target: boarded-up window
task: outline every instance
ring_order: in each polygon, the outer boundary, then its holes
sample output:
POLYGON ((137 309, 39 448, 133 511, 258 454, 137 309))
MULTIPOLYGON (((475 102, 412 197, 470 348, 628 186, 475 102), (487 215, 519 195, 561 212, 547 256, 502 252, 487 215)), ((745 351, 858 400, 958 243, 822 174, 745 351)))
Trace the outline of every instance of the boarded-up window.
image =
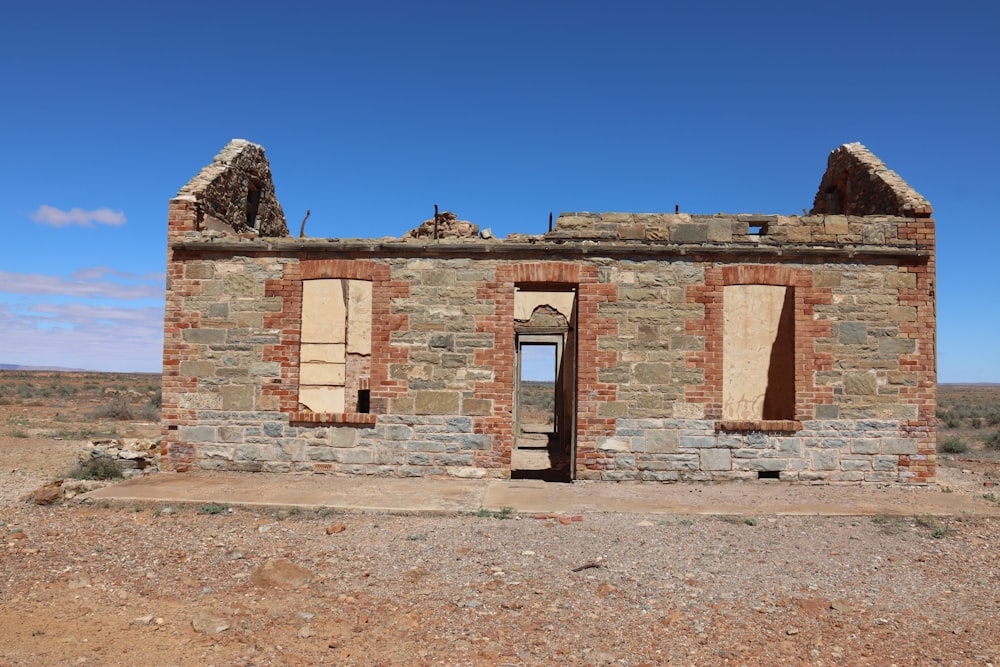
POLYGON ((763 285, 730 285, 723 288, 723 418, 729 420, 769 420, 794 419, 795 399, 794 328, 794 287, 763 285))
POLYGON ((358 397, 360 373, 367 367, 371 352, 371 319, 372 283, 368 281, 341 279, 317 279, 303 281, 302 321, 300 351, 299 402, 303 408, 315 412, 342 413, 355 410, 358 397))

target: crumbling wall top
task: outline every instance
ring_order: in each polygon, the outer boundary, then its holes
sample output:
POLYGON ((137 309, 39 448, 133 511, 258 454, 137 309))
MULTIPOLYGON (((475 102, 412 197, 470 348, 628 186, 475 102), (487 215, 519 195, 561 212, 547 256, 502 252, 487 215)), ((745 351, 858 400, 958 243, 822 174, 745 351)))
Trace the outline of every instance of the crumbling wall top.
POLYGON ((205 167, 178 192, 177 198, 192 200, 199 206, 200 228, 238 234, 255 232, 261 236, 272 237, 289 235, 283 210, 276 196, 269 163, 261 146, 242 139, 233 139, 215 157, 212 163, 205 167))
POLYGON ((827 168, 814 201, 811 214, 846 215, 864 216, 871 215, 887 215, 905 217, 929 217, 932 213, 931 204, 862 144, 857 142, 843 145, 830 153, 827 168))

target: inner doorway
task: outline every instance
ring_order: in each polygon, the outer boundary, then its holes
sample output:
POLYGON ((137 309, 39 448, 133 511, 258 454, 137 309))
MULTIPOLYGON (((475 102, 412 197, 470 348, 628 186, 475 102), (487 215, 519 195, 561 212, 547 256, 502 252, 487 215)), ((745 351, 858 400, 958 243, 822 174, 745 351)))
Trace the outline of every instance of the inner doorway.
POLYGON ((575 341, 573 328, 575 292, 559 292, 523 291, 519 289, 515 301, 515 334, 514 441, 511 460, 511 478, 537 480, 572 482, 575 436, 575 341))

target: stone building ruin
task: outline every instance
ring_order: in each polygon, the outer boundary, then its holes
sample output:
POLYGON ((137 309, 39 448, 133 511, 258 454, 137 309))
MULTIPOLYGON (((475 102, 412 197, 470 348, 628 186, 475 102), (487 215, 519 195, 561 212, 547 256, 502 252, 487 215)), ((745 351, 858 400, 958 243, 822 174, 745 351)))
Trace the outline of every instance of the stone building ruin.
POLYGON ((935 477, 935 236, 931 205, 859 143, 844 145, 832 152, 811 212, 804 216, 661 213, 561 213, 548 233, 494 238, 444 213, 401 239, 294 238, 290 236, 262 147, 235 139, 170 201, 164 355, 162 464, 165 468, 372 475, 673 481, 775 479, 804 482, 930 483, 935 477), (549 384, 531 383, 525 374, 528 357, 546 359, 549 384), (543 392, 542 420, 530 392, 543 392))

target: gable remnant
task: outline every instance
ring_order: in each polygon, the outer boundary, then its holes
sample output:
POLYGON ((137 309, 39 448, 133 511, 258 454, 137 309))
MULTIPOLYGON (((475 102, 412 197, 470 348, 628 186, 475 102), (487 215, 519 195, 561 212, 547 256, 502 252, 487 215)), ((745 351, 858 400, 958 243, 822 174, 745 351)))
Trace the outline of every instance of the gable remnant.
POLYGON ((888 169, 884 163, 859 142, 843 145, 830 154, 827 168, 814 201, 811 215, 853 215, 860 216, 879 215, 929 217, 932 212, 930 203, 905 182, 898 174, 888 169))
POLYGON ((196 221, 199 229, 233 233, 253 233, 265 237, 288 236, 289 232, 282 208, 276 197, 269 164, 262 147, 242 139, 233 139, 206 167, 179 191, 177 198, 195 201, 200 212, 200 219, 196 221))

